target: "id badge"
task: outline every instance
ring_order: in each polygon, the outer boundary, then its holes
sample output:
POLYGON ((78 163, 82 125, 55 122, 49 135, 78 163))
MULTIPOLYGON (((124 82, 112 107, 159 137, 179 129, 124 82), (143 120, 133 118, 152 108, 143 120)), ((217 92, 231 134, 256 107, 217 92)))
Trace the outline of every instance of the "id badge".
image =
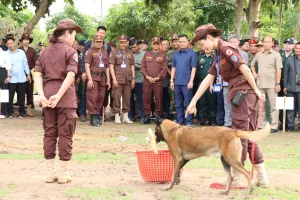
POLYGON ((221 92, 221 84, 214 84, 213 87, 213 92, 221 92))
POLYGON ((126 68, 126 64, 121 64, 121 68, 126 68))
POLYGON ((102 63, 100 63, 99 66, 100 68, 104 68, 104 64, 102 63))

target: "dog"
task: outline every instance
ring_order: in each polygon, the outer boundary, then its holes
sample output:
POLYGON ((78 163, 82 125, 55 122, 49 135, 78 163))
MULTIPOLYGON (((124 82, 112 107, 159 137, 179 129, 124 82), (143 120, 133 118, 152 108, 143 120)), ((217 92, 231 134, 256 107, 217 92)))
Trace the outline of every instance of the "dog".
POLYGON ((174 169, 171 184, 162 190, 168 190, 172 188, 176 182, 178 185, 180 181, 180 169, 189 161, 193 159, 205 156, 214 156, 221 157, 221 161, 228 178, 228 183, 225 191, 220 193, 225 195, 229 193, 230 188, 233 178, 231 175, 231 167, 245 176, 248 182, 248 188, 250 194, 252 190, 252 186, 249 172, 245 169, 241 163, 241 159, 242 147, 240 138, 245 138, 254 141, 258 141, 264 138, 270 134, 270 124, 266 124, 265 128, 257 131, 242 131, 224 127, 211 127, 191 128, 186 126, 182 126, 169 120, 160 118, 159 116, 156 116, 157 122, 155 129, 156 143, 163 141, 167 143, 170 153, 174 160, 174 169))

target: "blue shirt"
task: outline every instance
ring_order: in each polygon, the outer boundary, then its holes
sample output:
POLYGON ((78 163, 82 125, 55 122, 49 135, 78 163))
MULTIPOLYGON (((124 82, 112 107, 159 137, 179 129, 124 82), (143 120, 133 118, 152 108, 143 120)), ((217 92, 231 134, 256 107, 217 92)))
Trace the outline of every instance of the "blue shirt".
POLYGON ((191 73, 193 67, 196 68, 197 66, 197 53, 192 50, 188 48, 184 49, 186 50, 180 50, 175 52, 172 58, 172 67, 175 67, 176 69, 175 81, 175 85, 188 85, 189 81, 190 81, 191 73))
POLYGON ((26 76, 30 73, 27 58, 25 53, 23 50, 17 49, 14 53, 9 50, 7 50, 7 52, 9 55, 11 63, 11 77, 9 83, 23 83, 27 81, 27 80, 26 76))

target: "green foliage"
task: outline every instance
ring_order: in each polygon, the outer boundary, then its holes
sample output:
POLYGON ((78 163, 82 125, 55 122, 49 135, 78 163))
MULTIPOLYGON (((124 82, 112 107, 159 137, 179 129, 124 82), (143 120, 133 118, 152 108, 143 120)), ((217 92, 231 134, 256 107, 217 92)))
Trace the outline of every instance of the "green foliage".
POLYGON ((187 0, 184 4, 179 0, 173 0, 166 9, 162 8, 157 5, 147 5, 142 1, 136 0, 132 2, 128 2, 124 1, 119 4, 113 5, 110 10, 104 22, 108 29, 108 39, 115 41, 120 34, 125 34, 129 36, 135 36, 142 39, 149 39, 152 37, 157 36, 168 37, 172 34, 177 33, 185 33, 191 35, 194 30, 195 26, 195 21, 196 15, 191 9, 193 4, 191 0, 187 0))
MULTIPOLYGON (((11 5, 14 11, 19 12, 27 8, 28 8, 29 3, 30 4, 37 8, 38 8, 40 3, 43 0, 0 0, 1 3, 6 6, 11 5)), ((48 0, 48 9, 53 3, 57 0, 48 0)), ((71 5, 73 5, 74 4, 73 0, 63 0, 67 3, 71 5)), ((49 10, 46 12, 49 13, 49 10)))
MULTIPOLYGON (((220 28, 224 30, 224 35, 229 35, 234 29, 235 8, 226 4, 221 3, 216 0, 215 1, 207 0, 194 0, 194 6, 195 12, 202 12, 205 14, 201 15, 197 14, 197 17, 196 22, 198 25, 203 24, 211 23, 215 25, 218 28, 220 28)), ((232 4, 236 4, 230 0, 225 2, 232 4)))
POLYGON ((49 19, 46 23, 46 29, 47 33, 51 33, 55 28, 57 23, 61 20, 66 18, 70 18, 74 20, 83 30, 83 32, 77 36, 76 37, 80 40, 84 39, 85 40, 92 38, 96 31, 96 30, 100 23, 98 22, 101 21, 95 18, 84 14, 78 11, 79 10, 73 7, 74 6, 67 5, 62 12, 51 16, 50 21, 49 19))

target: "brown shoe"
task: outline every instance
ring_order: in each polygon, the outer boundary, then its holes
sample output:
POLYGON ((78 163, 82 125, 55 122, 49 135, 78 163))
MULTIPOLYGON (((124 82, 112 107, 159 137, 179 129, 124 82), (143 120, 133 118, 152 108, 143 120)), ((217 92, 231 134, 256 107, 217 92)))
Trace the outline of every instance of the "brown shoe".
POLYGON ((34 115, 31 111, 31 106, 33 105, 27 105, 27 109, 26 116, 33 117, 34 117, 34 115))

